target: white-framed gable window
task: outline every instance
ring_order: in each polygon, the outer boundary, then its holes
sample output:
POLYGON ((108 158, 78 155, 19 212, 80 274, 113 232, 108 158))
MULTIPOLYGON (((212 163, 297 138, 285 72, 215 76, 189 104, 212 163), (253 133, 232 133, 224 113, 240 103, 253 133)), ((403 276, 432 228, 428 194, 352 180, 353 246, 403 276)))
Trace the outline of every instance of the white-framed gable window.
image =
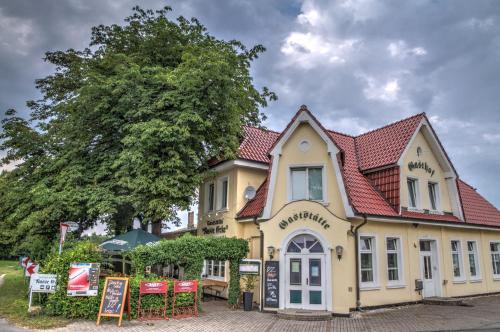
POLYGON ((481 277, 479 259, 477 246, 477 242, 475 241, 467 241, 468 256, 469 266, 470 279, 473 280, 479 280, 481 277))
POLYGON ((229 180, 227 176, 218 179, 217 188, 217 209, 220 210, 224 210, 228 208, 228 198, 229 180))
POLYGON ((413 209, 419 209, 419 196, 418 181, 417 179, 408 177, 407 179, 408 195, 408 207, 410 210, 413 209))
POLYGON ((432 182, 428 182, 429 204, 430 202, 429 207, 431 211, 440 211, 440 205, 439 188, 438 183, 432 182))
POLYGON ((377 269, 376 248, 376 238, 373 236, 363 235, 359 237, 359 251, 360 271, 359 271, 361 283, 361 288, 373 288, 378 287, 377 269))
POLYGON ((492 265, 493 277, 495 279, 500 279, 500 242, 490 242, 490 248, 492 265))
POLYGON ((291 186, 290 190, 291 194, 291 200, 299 200, 303 199, 310 200, 323 201, 325 193, 324 182, 324 170, 323 166, 309 166, 305 167, 290 167, 290 180, 291 186))
POLYGON ((207 182, 205 186, 205 212, 210 212, 214 211, 215 203, 215 183, 213 182, 207 182))
POLYGON ((457 240, 452 240, 451 243, 452 266, 453 268, 453 280, 458 282, 463 281, 465 280, 462 257, 461 242, 457 240))
POLYGON ((393 286, 402 285, 403 281, 402 261, 401 242, 401 238, 392 236, 386 238, 387 269, 387 273, 388 287, 393 286))

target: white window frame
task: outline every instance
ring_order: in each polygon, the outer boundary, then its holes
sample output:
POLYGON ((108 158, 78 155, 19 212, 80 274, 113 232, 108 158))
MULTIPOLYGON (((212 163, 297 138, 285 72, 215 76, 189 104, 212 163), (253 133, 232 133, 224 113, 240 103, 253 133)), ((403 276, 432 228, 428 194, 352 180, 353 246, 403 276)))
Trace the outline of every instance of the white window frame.
POLYGON ((420 192, 419 184, 419 180, 418 178, 410 176, 406 178, 406 184, 408 196, 408 201, 407 203, 409 212, 410 211, 416 211, 421 212, 420 192), (415 181, 415 207, 410 206, 410 193, 408 185, 408 180, 412 180, 415 181))
POLYGON ((450 239, 450 246, 451 260, 452 272, 453 282, 456 283, 461 283, 465 282, 464 264, 463 259, 463 254, 462 241, 458 239, 450 239), (452 242, 457 242, 458 244, 458 251, 456 251, 458 255, 459 271, 460 269, 460 276, 455 276, 454 272, 453 259, 453 255, 455 251, 453 249, 452 242))
POLYGON ((440 189, 439 183, 437 182, 432 181, 428 181, 427 186, 429 201, 429 212, 432 213, 441 213, 442 209, 441 208, 440 189), (430 196, 430 193, 429 188, 432 184, 435 188, 435 192, 436 196, 435 199, 435 203, 436 209, 432 209, 432 204, 430 196))
POLYGON ((387 274, 387 288, 400 288, 405 287, 404 275, 403 270, 403 253, 402 240, 401 236, 397 235, 387 235, 385 238, 385 246, 387 274), (398 275, 399 280, 389 280, 389 265, 388 254, 391 253, 397 253, 398 275), (388 250, 387 245, 388 239, 397 239, 397 250, 388 250))
POLYGON ((214 181, 208 181, 210 182, 206 182, 205 187, 205 204, 204 202, 205 208, 205 212, 207 213, 215 211, 216 201, 216 186, 214 181), (214 206, 210 207, 210 185, 213 185, 214 189, 213 196, 213 205, 214 206))
POLYGON ((500 280, 500 275, 500 271, 496 271, 499 272, 499 273, 495 274, 493 261, 494 263, 493 255, 494 253, 499 255, 498 259, 500 260, 500 244, 500 240, 498 241, 490 241, 489 244, 490 255, 491 269, 494 281, 495 280, 500 280), (497 244, 499 245, 498 248, 499 250, 495 252, 491 251, 491 245, 493 244, 497 244))
POLYGON ((206 276, 207 279, 221 280, 225 280, 225 277, 227 273, 226 265, 226 261, 214 260, 205 260, 204 263, 204 267, 203 271, 206 276), (213 273, 216 262, 219 267, 219 273, 218 275, 214 275, 213 273), (208 266, 212 264, 212 270, 211 274, 208 273, 209 269, 208 266), (221 267, 224 267, 224 275, 222 275, 221 271, 222 271, 221 267))
POLYGON ((219 178, 218 177, 216 190, 217 194, 217 210, 219 211, 223 211, 228 210, 229 206, 229 184, 230 186, 229 180, 229 176, 224 176, 219 178), (226 206, 222 206, 223 198, 223 185, 224 181, 227 181, 227 189, 226 196, 227 194, 226 201, 226 206))
POLYGON ((326 164, 292 164, 288 166, 287 178, 287 182, 288 202, 296 201, 293 199, 292 192, 293 185, 292 182, 292 170, 298 168, 306 168, 306 200, 309 200, 309 181, 308 168, 321 168, 322 172, 322 200, 313 200, 315 201, 325 203, 327 202, 327 191, 326 170, 325 172, 326 164))
POLYGON ((377 236, 373 234, 368 234, 364 233, 358 235, 358 253, 359 269, 358 271, 360 283, 360 290, 370 290, 379 289, 378 267, 377 246, 377 236), (361 242, 362 238, 372 238, 372 247, 371 251, 372 257, 373 281, 367 282, 362 282, 361 265, 361 256, 362 252, 361 247, 361 242))
POLYGON ((478 246, 478 241, 476 240, 468 240, 466 241, 467 249, 467 260, 469 267, 469 277, 472 283, 474 281, 479 281, 482 279, 481 270, 480 260, 478 246), (474 255, 474 259, 476 271, 476 276, 472 276, 470 273, 470 261, 469 257, 471 253, 474 255), (473 251, 471 251, 470 252, 468 244, 473 242, 473 251))

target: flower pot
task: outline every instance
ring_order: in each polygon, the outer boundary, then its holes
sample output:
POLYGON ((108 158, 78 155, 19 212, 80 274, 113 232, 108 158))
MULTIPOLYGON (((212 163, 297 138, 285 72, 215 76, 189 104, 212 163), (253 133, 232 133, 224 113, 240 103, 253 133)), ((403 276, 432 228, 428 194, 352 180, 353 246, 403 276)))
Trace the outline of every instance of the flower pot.
POLYGON ((244 311, 251 311, 253 307, 253 292, 243 292, 243 299, 244 311))

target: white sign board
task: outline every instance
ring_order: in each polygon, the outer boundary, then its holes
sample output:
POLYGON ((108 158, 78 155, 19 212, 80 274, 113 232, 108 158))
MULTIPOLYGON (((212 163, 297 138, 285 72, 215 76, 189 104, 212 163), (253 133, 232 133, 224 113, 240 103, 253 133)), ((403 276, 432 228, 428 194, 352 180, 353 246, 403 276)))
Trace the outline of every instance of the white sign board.
POLYGON ((66 224, 69 228, 69 230, 70 232, 78 230, 79 226, 78 223, 71 221, 66 221, 68 222, 63 222, 63 224, 66 224))
POLYGON ((57 280, 57 276, 54 274, 40 274, 36 273, 31 276, 30 281, 30 286, 31 292, 50 293, 54 293, 56 290, 57 280))
POLYGON ((260 267, 261 263, 260 260, 256 259, 244 259, 240 261, 239 270, 240 274, 252 274, 259 275, 260 273, 260 267))

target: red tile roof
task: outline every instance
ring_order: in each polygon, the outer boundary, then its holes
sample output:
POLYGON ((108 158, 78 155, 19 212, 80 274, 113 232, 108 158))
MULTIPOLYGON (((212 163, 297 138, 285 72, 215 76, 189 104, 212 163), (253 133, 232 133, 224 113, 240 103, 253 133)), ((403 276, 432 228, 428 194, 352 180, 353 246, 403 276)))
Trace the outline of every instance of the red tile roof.
MULTIPOLYGON (((399 182, 396 196, 394 180, 389 181, 397 172, 391 172, 388 178, 386 173, 382 180, 372 174, 364 174, 362 171, 396 164, 421 120, 425 118, 425 114, 421 113, 356 137, 323 129, 332 139, 334 143, 343 153, 344 159, 341 171, 349 202, 356 213, 390 217, 400 216, 406 218, 442 221, 449 222, 463 222, 454 216, 421 213, 406 211, 399 214, 399 182)), ((482 197, 471 187, 462 181, 458 181, 458 187, 463 207, 466 223, 496 226, 500 226, 500 211, 482 197)), ((251 127, 244 127, 245 136, 240 148, 238 156, 243 159, 270 164, 269 151, 284 132, 280 133, 251 127)), ((262 213, 266 202, 271 167, 269 165, 268 176, 264 182, 257 191, 255 198, 249 201, 237 215, 237 218, 259 217, 262 213)), ((302 111, 306 111, 312 116, 307 109, 301 108, 294 118, 302 111)))
POLYGON ((363 171, 397 163, 399 159, 410 140, 417 127, 425 116, 424 112, 410 117, 358 136, 355 139, 360 169, 363 171))
POLYGON ((458 180, 458 185, 460 197, 462 204, 465 219, 467 223, 481 224, 484 225, 500 226, 500 211, 484 198, 471 186, 461 180, 458 180))
POLYGON ((244 129, 244 137, 239 149, 238 153, 238 157, 242 159, 260 162, 265 163, 269 163, 269 158, 267 152, 278 138, 280 134, 276 132, 247 126, 242 129, 244 129))

